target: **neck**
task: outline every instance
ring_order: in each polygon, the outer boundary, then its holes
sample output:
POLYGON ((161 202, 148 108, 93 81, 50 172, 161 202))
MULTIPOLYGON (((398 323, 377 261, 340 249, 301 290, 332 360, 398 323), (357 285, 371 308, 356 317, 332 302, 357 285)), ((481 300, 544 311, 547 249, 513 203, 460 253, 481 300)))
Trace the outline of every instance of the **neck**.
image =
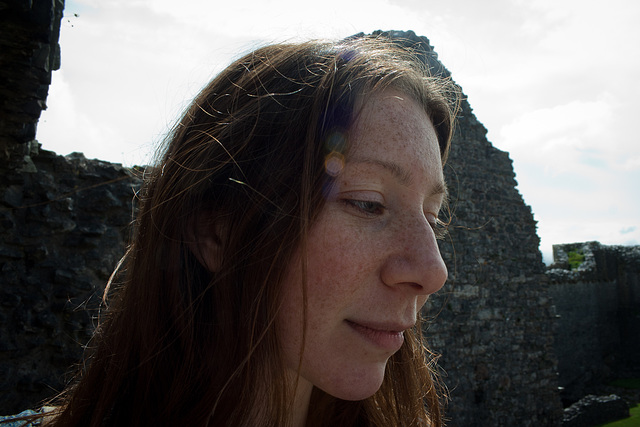
POLYGON ((306 424, 312 390, 313 386, 305 379, 298 377, 295 391, 295 396, 293 404, 293 408, 292 427, 304 427, 306 424))

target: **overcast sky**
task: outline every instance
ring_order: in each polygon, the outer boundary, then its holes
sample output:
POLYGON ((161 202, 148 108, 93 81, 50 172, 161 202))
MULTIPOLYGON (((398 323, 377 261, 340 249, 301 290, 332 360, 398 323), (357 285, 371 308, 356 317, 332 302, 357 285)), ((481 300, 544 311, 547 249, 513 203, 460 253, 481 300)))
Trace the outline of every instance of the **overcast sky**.
POLYGON ((44 148, 64 155, 78 150, 87 156, 130 165, 147 163, 153 158, 154 148, 191 99, 215 73, 252 48, 271 42, 322 37, 338 38, 379 29, 411 30, 428 38, 456 82, 461 85, 478 119, 487 127, 489 140, 499 149, 508 151, 513 162, 519 190, 534 212, 545 260, 550 261, 552 244, 594 240, 607 244, 640 244, 640 86, 636 80, 640 75, 640 2, 633 0, 373 0, 327 0, 320 2, 253 0, 228 1, 186 0, 67 0, 61 31, 62 68, 54 73, 46 111, 41 115, 37 138, 44 148))

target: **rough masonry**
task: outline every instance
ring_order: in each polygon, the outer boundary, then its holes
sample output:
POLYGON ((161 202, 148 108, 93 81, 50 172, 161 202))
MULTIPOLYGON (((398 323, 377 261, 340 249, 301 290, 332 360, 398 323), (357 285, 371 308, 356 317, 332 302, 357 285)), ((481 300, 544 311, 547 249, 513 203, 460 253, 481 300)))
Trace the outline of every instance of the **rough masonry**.
POLYGON ((60 66, 59 30, 64 4, 63 0, 9 1, 0 0, 0 176, 0 396, 0 414, 10 414, 31 407, 60 390, 72 365, 79 362, 82 351, 92 332, 100 295, 111 272, 122 254, 125 242, 129 237, 134 188, 140 184, 135 172, 110 163, 85 159, 80 153, 64 157, 40 149, 35 137, 37 121, 45 104, 52 72, 60 66))
POLYGON ((640 378, 640 246, 606 246, 596 242, 554 245, 554 263, 547 273, 551 282, 550 293, 559 315, 554 350, 559 360, 559 383, 564 404, 570 404, 589 394, 597 393, 601 386, 617 377, 640 378), (569 264, 570 258, 576 259, 573 266, 569 264))

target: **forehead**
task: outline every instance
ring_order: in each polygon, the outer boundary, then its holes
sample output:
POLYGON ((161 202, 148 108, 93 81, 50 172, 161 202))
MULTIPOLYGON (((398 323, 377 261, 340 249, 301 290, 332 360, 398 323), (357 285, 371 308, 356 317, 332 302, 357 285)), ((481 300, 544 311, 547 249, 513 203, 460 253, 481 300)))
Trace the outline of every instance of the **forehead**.
POLYGON ((385 90, 368 98, 361 107, 349 137, 350 145, 348 158, 354 160, 363 158, 393 162, 402 166, 413 167, 417 168, 423 172, 435 173, 441 180, 442 171, 440 151, 435 130, 427 114, 419 103, 409 96, 395 90, 385 90))

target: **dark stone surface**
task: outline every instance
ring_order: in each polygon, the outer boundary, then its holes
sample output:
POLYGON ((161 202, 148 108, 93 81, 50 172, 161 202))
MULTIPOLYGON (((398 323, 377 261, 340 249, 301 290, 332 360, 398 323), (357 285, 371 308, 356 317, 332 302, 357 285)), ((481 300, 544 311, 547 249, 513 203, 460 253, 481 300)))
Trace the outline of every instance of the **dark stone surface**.
POLYGON ((586 394, 595 393, 612 379, 639 376, 640 356, 640 271, 640 246, 608 246, 595 242, 554 245, 554 262, 547 274, 552 284, 550 290, 559 317, 554 348, 559 360, 559 383, 562 388, 562 398, 565 404, 571 404, 586 394), (575 269, 569 269, 568 255, 571 251, 584 254, 584 261, 575 269))
POLYGON ((630 417, 629 407, 626 402, 617 395, 601 396, 588 395, 564 410, 562 422, 562 427, 594 427, 606 423, 630 417))
POLYGON ((60 26, 65 0, 44 0, 32 1, 0 0, 0 129, 0 173, 6 166, 28 168, 30 164, 25 164, 25 156, 29 155, 31 145, 36 133, 36 126, 42 110, 46 108, 46 99, 51 81, 51 73, 60 67, 60 48, 58 42, 60 26))
POLYGON ((37 172, 15 171, 0 182, 0 231, 2 238, 0 251, 0 366, 0 413, 18 413, 28 407, 35 407, 42 400, 61 390, 67 375, 81 358, 83 345, 87 343, 92 333, 103 289, 118 260, 123 255, 133 211, 134 191, 141 183, 134 172, 118 165, 95 160, 89 161, 79 154, 64 157, 43 151, 31 158, 37 172))

